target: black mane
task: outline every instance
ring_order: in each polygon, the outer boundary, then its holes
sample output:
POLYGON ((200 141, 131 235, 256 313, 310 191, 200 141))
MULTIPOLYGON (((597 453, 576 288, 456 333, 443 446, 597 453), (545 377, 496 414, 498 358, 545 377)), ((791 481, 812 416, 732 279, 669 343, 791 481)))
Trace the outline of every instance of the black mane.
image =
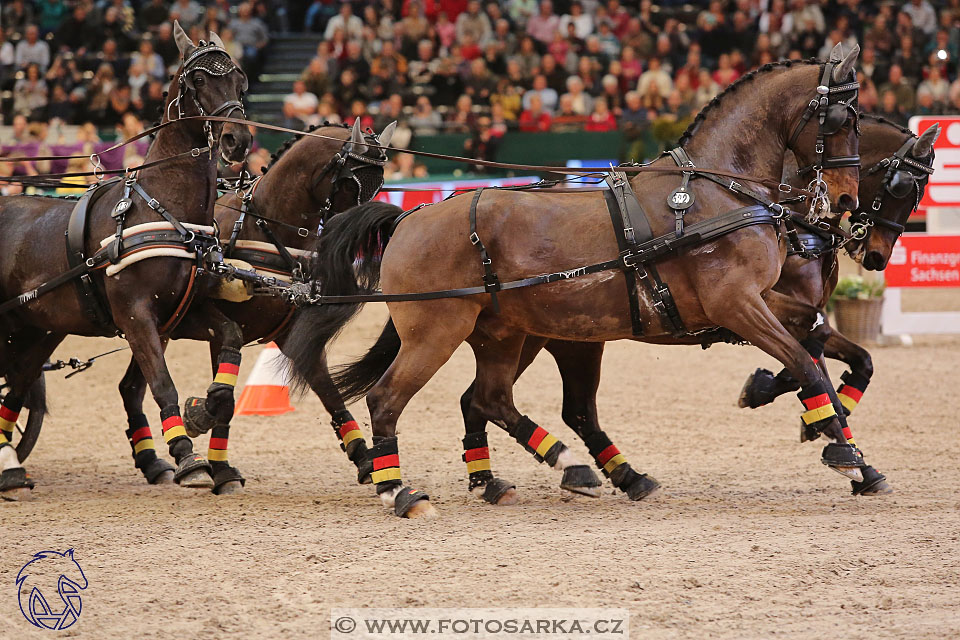
POLYGON ((900 125, 881 116, 870 113, 864 112, 860 114, 860 118, 865 118, 873 120, 883 124, 889 125, 904 133, 908 134, 914 137, 918 136, 909 129, 900 125))
MULTIPOLYGON (((289 138, 279 147, 277 151, 270 156, 271 160, 269 165, 263 168, 263 174, 265 175, 269 169, 281 158, 284 153, 298 141, 306 136, 302 134, 294 134, 289 138)), ((338 126, 343 128, 350 129, 348 125, 340 123, 332 123, 325 121, 318 125, 310 125, 305 133, 311 133, 321 128, 338 126)))

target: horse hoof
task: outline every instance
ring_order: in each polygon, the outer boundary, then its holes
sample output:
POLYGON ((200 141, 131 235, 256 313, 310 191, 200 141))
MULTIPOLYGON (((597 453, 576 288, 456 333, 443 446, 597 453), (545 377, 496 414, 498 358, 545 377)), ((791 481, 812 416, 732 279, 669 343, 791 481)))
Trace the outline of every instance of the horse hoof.
POLYGON ((409 507, 403 517, 410 519, 432 519, 437 517, 438 513, 431 503, 426 499, 420 499, 409 507))
POLYGON ((519 494, 515 488, 510 488, 494 503, 498 506, 509 506, 517 504, 519 501, 519 494))
POLYGON ((26 487, 21 487, 5 490, 0 493, 0 497, 3 501, 16 502, 28 501, 32 499, 32 490, 26 487))
POLYGON ((885 476, 869 465, 861 469, 863 476, 863 480, 859 482, 851 481, 853 495, 873 496, 876 495, 887 495, 893 493, 893 489, 886 481, 885 476))
POLYGON ((750 374, 741 390, 738 400, 738 408, 757 408, 771 402, 772 398, 769 397, 775 385, 774 378, 774 374, 770 371, 759 367, 754 373, 750 374))
POLYGON ((494 477, 484 483, 473 488, 471 492, 481 499, 490 504, 502 506, 517 504, 518 498, 515 485, 499 478, 494 477))
POLYGON ((155 485, 168 485, 175 484, 174 475, 173 470, 167 470, 157 475, 154 479, 150 484, 155 485))
POLYGON ((206 399, 197 397, 188 397, 184 405, 183 416, 183 424, 188 436, 194 438, 211 430, 219 424, 218 419, 207 411, 205 404, 206 399))
POLYGON ((565 468, 561 482, 560 488, 566 491, 576 494, 591 497, 599 497, 601 494, 602 484, 594 471, 589 467, 585 465, 573 465, 565 468))
POLYGON ((204 468, 189 472, 180 479, 179 483, 180 487, 200 489, 212 489, 214 485, 213 480, 208 472, 204 468))
POLYGON ((234 480, 225 483, 218 488, 217 495, 225 495, 238 494, 243 492, 243 485, 240 481, 234 480))
POLYGON ((655 479, 645 474, 639 474, 636 480, 627 487, 623 489, 631 501, 639 501, 651 497, 660 489, 660 485, 655 479))

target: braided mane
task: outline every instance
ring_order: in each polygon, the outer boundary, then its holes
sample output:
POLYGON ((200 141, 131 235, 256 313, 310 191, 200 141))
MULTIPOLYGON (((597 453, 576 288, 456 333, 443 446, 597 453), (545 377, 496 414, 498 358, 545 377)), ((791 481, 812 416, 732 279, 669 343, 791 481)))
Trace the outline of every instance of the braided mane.
POLYGON ((889 125, 899 130, 900 132, 908 134, 914 137, 918 137, 915 133, 903 126, 887 119, 881 116, 870 113, 864 112, 859 114, 861 118, 865 118, 876 121, 882 124, 889 125))
POLYGON ((819 65, 823 63, 815 58, 801 61, 784 60, 768 63, 750 72, 746 73, 716 96, 702 108, 681 136, 678 142, 679 147, 688 143, 698 127, 705 121, 708 114, 714 109, 719 106, 722 99, 735 91, 743 85, 753 81, 757 77, 778 68, 789 68, 795 65, 819 65))
MULTIPOLYGON (((279 147, 277 151, 270 156, 271 160, 269 165, 262 170, 265 176, 267 172, 283 155, 287 151, 297 142, 305 137, 303 134, 294 134, 289 138, 279 147)), ((351 128, 348 125, 340 123, 332 123, 325 121, 318 125, 310 125, 304 133, 311 133, 321 128, 330 127, 340 127, 348 129, 351 128)))

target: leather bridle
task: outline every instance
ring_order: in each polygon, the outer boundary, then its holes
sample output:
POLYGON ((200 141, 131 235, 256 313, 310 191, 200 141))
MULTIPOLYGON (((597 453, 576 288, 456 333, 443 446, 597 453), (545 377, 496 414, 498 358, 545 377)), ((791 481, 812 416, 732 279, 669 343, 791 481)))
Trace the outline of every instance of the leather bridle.
POLYGON ((934 171, 932 166, 933 152, 929 156, 930 164, 926 164, 909 157, 918 139, 912 136, 891 156, 883 159, 864 171, 865 176, 885 171, 883 179, 875 195, 869 210, 859 209, 851 214, 852 227, 851 231, 856 238, 866 241, 872 227, 877 226, 885 228, 893 232, 896 238, 904 232, 905 225, 883 218, 879 213, 882 207, 884 197, 888 194, 898 200, 913 195, 914 203, 911 212, 916 210, 922 197, 929 177, 934 171))
MULTIPOLYGON (((232 58, 226 50, 214 43, 201 40, 198 47, 184 60, 179 80, 178 96, 167 105, 167 120, 174 120, 170 114, 170 109, 175 103, 177 107, 177 120, 184 118, 183 100, 186 95, 190 96, 199 116, 218 116, 229 117, 238 110, 242 117, 246 119, 242 98, 248 87, 248 80, 245 72, 234 63, 232 58), (224 76, 234 72, 240 73, 243 79, 243 86, 237 99, 225 101, 212 111, 208 113, 199 101, 193 76, 198 70, 214 76, 224 76)), ((211 120, 205 120, 203 126, 211 153, 219 141, 219 137, 213 135, 211 120)))
POLYGON ((815 194, 811 201, 811 216, 823 210, 829 210, 828 188, 822 176, 823 170, 850 167, 860 167, 860 155, 842 156, 826 156, 825 138, 838 132, 851 116, 853 120, 857 135, 860 136, 859 115, 855 105, 860 84, 856 80, 833 86, 833 71, 838 62, 828 61, 824 66, 820 82, 816 89, 816 97, 811 99, 794 128, 788 142, 788 146, 793 147, 798 137, 810 121, 815 118, 818 126, 815 147, 816 161, 812 164, 798 169, 797 174, 801 176, 813 171, 814 177, 807 189, 815 194), (847 100, 841 100, 838 94, 853 93, 847 100))

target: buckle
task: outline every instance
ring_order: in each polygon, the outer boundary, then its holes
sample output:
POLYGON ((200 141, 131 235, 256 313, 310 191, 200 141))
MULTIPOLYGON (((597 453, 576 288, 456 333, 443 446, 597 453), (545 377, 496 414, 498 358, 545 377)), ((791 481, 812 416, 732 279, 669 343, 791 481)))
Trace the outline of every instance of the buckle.
POLYGON ((470 242, 475 246, 481 243, 480 239, 476 232, 472 232, 469 237, 470 242))
POLYGON ((308 237, 309 233, 309 230, 301 227, 302 228, 298 228, 297 233, 299 237, 303 237, 304 238, 308 237))
POLYGON ((736 182, 735 180, 731 180, 731 181, 728 187, 729 190, 734 191, 741 187, 740 183, 736 182))
POLYGON ((149 201, 147 203, 150 208, 156 210, 160 207, 160 203, 156 199, 151 197, 149 201))
POLYGON ((819 155, 822 155, 825 151, 824 143, 820 142, 817 142, 815 146, 815 153, 819 155))

